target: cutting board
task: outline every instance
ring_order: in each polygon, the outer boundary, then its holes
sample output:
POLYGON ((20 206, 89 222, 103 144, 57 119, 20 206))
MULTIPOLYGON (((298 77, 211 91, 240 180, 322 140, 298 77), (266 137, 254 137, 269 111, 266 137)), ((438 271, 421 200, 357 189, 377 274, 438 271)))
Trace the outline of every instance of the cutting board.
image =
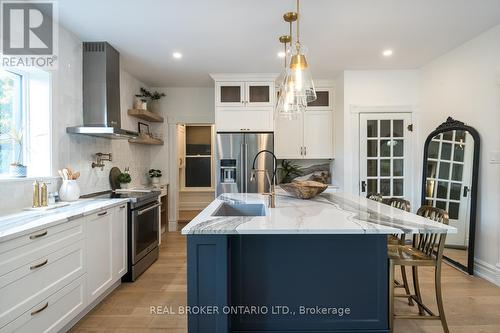
POLYGON ((117 178, 121 174, 121 170, 117 167, 112 167, 109 174, 109 179, 110 185, 112 190, 120 189, 121 188, 117 178))

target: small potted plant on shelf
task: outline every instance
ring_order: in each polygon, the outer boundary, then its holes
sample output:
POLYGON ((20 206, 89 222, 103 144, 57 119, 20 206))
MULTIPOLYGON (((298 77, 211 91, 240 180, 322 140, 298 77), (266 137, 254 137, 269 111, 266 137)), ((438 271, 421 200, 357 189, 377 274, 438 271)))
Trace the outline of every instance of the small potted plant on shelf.
POLYGON ((131 177, 129 173, 121 173, 117 178, 117 179, 120 184, 120 188, 124 189, 128 189, 131 181, 131 177))
MULTIPOLYGON (((138 97, 142 99, 147 101, 142 104, 148 105, 147 104, 148 99, 149 101, 149 107, 150 111, 158 113, 159 109, 158 102, 161 98, 166 96, 166 94, 165 93, 161 93, 157 91, 152 92, 142 87, 140 89, 140 95, 136 95, 136 97, 138 97)), ((142 108, 146 110, 146 107, 142 108)))
POLYGON ((9 175, 12 177, 17 177, 19 178, 27 176, 27 166, 23 165, 21 161, 22 157, 23 147, 23 135, 22 131, 18 131, 14 129, 12 129, 11 133, 7 134, 5 138, 1 138, 1 132, 0 135, 0 143, 5 142, 10 142, 14 143, 14 152, 15 158, 14 162, 10 164, 9 171, 9 175))
POLYGON ((162 174, 161 170, 155 169, 150 169, 148 173, 150 178, 151 178, 152 184, 155 185, 159 184, 160 180, 161 176, 162 178, 162 174))

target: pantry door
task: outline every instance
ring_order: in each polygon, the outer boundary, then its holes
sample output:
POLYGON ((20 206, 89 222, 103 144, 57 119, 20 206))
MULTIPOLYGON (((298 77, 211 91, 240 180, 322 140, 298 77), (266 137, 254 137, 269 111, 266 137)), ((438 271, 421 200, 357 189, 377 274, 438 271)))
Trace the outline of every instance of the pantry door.
POLYGON ((411 165, 412 161, 410 148, 411 118, 411 113, 362 113, 360 116, 360 147, 359 166, 360 174, 359 191, 361 196, 366 196, 372 193, 379 193, 385 198, 395 197, 402 198, 411 201, 411 165))

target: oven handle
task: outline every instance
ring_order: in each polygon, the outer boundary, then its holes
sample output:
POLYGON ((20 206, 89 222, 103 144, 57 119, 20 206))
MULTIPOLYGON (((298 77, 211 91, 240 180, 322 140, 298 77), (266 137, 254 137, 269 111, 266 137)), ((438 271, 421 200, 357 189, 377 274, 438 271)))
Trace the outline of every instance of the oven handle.
POLYGON ((154 205, 144 209, 137 211, 137 215, 141 215, 149 211, 161 206, 161 203, 158 203, 154 205))

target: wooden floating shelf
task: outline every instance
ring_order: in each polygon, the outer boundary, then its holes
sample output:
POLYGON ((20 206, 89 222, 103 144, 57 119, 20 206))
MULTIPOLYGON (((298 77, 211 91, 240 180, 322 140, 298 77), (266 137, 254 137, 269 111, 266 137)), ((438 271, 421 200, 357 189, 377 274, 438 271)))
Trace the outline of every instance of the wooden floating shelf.
POLYGON ((129 142, 132 143, 148 145, 163 145, 164 143, 164 141, 160 139, 156 139, 148 137, 140 137, 136 139, 129 139, 129 142))
POLYGON ((147 110, 139 109, 129 109, 128 111, 128 115, 148 121, 153 122, 164 122, 164 118, 161 116, 157 114, 147 110))

